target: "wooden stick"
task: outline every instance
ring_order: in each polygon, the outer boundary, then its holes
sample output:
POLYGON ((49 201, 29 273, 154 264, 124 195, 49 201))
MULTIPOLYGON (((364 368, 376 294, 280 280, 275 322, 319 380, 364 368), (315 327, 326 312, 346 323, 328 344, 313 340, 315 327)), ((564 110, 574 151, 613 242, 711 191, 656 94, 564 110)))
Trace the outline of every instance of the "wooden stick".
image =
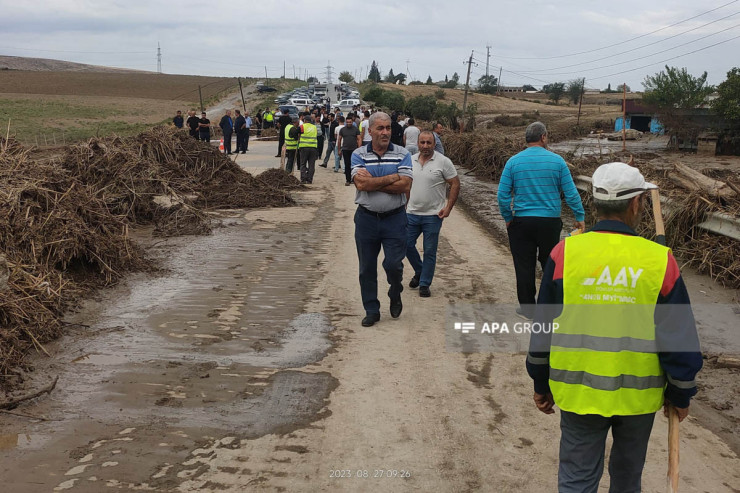
POLYGON ((679 421, 678 414, 673 405, 668 404, 668 410, 669 432, 668 436, 669 454, 669 461, 667 475, 667 493, 678 493, 679 471, 679 421))
POLYGON ((662 214, 662 210, 660 200, 659 189, 651 189, 651 196, 656 228, 656 242, 662 245, 666 246, 665 229, 662 214))
POLYGON ((50 393, 55 387, 58 380, 58 376, 56 376, 51 383, 47 385, 36 391, 27 394, 17 398, 6 401, 0 402, 0 409, 12 409, 22 402, 30 400, 39 396, 46 393, 50 393))

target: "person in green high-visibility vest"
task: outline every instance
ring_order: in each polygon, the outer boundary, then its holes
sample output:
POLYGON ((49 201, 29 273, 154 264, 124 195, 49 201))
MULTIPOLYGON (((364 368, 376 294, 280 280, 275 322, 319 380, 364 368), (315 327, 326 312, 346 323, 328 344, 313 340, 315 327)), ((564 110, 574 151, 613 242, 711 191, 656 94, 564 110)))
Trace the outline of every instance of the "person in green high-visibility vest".
POLYGON ((285 171, 289 173, 293 172, 293 166, 296 161, 296 156, 300 134, 299 119, 297 115, 292 117, 292 123, 288 124, 283 130, 284 134, 286 152, 285 171))
POLYGON ((697 392, 695 378, 702 365, 698 336, 687 290, 674 257, 669 248, 640 237, 635 232, 645 207, 645 192, 657 186, 647 182, 636 168, 617 162, 599 166, 592 178, 594 204, 599 220, 588 232, 564 239, 553 248, 545 266, 533 322, 549 329, 532 335, 526 363, 528 373, 534 381, 534 400, 537 408, 545 414, 554 414, 554 406, 559 407, 561 432, 558 492, 597 492, 604 465, 606 436, 611 428, 613 438, 609 464, 610 492, 639 492, 649 439, 656 411, 673 405, 681 421, 688 415, 690 400, 697 392))
POLYGON ((304 121, 301 127, 301 136, 298 144, 300 163, 301 179, 301 183, 308 184, 312 183, 315 171, 315 162, 318 156, 317 143, 317 136, 318 132, 312 116, 309 114, 304 117, 304 121))

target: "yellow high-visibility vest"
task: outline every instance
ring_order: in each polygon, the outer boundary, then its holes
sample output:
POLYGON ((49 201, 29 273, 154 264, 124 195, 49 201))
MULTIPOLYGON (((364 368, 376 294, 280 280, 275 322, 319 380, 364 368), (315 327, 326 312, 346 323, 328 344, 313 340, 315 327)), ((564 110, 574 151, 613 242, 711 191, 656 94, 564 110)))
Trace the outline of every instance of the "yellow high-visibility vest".
POLYGON ((289 136, 290 130, 294 127, 292 123, 287 125, 284 131, 285 142, 286 150, 293 150, 297 149, 298 145, 298 139, 294 139, 289 136))
POLYGON ((303 123, 303 132, 301 135, 298 147, 301 148, 317 147, 317 130, 315 125, 308 123, 303 123))
POLYGON ((656 303, 666 273, 669 249, 640 237, 607 233, 591 232, 566 238, 564 249, 563 280, 564 301, 562 314, 554 320, 559 326, 552 335, 549 383, 556 404, 563 410, 579 414, 595 414, 603 416, 648 414, 657 411, 663 404, 666 379, 658 358, 654 318, 656 303))

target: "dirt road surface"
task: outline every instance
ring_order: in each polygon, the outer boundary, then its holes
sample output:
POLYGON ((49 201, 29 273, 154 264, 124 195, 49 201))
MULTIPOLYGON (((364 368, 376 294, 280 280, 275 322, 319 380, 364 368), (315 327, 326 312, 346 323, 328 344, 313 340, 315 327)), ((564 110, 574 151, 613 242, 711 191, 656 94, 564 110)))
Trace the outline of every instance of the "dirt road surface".
MULTIPOLYGON (((69 322, 88 325, 70 328, 69 335, 48 348, 53 357, 35 361, 37 379, 59 375, 58 387, 50 394, 0 417, 0 490, 17 493, 60 491, 83 492, 120 491, 338 491, 507 492, 556 491, 558 417, 539 414, 532 402, 532 389, 521 354, 454 352, 445 344, 446 312, 450 303, 515 303, 513 270, 508 249, 458 208, 445 223, 440 243, 439 262, 431 298, 421 299, 416 291, 405 289, 403 314, 395 321, 388 315, 388 301, 381 296, 382 320, 373 328, 363 328, 353 233, 354 189, 330 169, 318 168, 313 186, 294 195, 299 205, 285 209, 221 212, 213 216, 224 224, 210 236, 179 238, 151 244, 150 250, 164 261, 166 271, 157 276, 141 275, 87 303, 69 322)), ((740 489, 740 460, 725 441, 691 417, 681 427, 681 491, 715 493, 740 489)), ((644 475, 644 491, 664 491, 667 462, 667 423, 662 415, 657 416, 644 475)), ((236 158, 246 168, 275 166, 274 143, 250 142, 250 153, 236 158)))

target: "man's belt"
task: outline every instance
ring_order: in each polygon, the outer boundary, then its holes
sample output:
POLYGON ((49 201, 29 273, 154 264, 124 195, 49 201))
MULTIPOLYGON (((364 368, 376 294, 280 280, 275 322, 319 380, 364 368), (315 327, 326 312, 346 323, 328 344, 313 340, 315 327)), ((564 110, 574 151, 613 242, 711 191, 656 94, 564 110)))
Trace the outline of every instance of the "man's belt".
POLYGON ((366 213, 381 219, 394 215, 404 210, 405 210, 405 206, 401 206, 395 209, 385 212, 378 212, 372 211, 361 205, 358 205, 359 209, 366 213))

